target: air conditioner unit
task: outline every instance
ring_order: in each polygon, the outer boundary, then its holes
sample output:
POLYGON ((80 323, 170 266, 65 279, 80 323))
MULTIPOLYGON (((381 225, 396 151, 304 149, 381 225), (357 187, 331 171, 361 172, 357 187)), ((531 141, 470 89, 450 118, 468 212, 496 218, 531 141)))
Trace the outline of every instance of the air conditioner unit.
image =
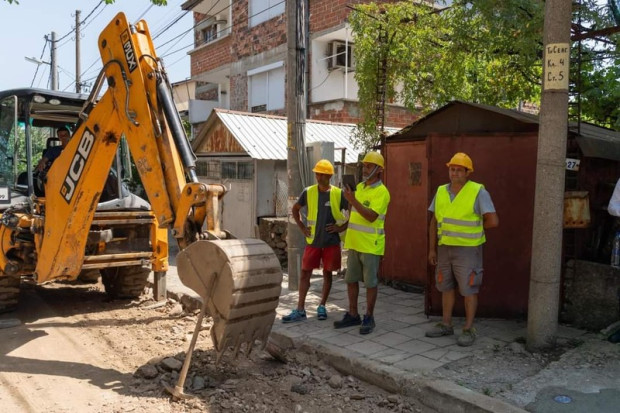
POLYGON ((328 52, 329 59, 327 59, 328 63, 328 69, 332 70, 341 68, 349 71, 355 69, 355 63, 352 51, 353 51, 353 44, 342 41, 333 41, 329 43, 328 52))
POLYGON ((217 28, 217 37, 220 38, 228 34, 228 30, 229 28, 227 24, 227 20, 223 19, 219 19, 215 21, 215 24, 217 28))

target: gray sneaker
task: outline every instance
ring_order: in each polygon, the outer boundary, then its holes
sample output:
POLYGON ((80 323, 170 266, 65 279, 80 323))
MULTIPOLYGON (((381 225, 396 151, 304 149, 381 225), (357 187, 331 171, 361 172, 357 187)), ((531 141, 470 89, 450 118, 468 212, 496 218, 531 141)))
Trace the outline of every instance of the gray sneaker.
POLYGON ((473 327, 469 329, 464 329, 462 330, 462 334, 458 337, 457 342, 458 345, 464 347, 470 346, 475 342, 477 334, 476 329, 473 327))
POLYGON ((448 326, 442 323, 437 323, 432 329, 428 330, 425 334, 426 337, 433 338, 452 335, 454 334, 454 330, 452 326, 448 326))

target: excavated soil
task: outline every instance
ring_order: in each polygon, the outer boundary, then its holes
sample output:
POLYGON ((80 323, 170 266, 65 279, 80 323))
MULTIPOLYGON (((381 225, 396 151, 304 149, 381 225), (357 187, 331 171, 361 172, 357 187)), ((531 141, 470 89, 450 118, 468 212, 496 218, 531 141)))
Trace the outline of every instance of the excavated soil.
POLYGON ((164 389, 164 384, 175 385, 196 323, 197 313, 185 313, 180 304, 170 300, 159 304, 145 298, 132 301, 110 301, 99 286, 55 284, 42 287, 29 285, 23 289, 18 312, 0 315, 6 327, 16 320, 20 322, 19 326, 0 329, 0 404, 10 411, 45 411, 51 413, 84 411, 101 412, 205 412, 432 412, 412 398, 391 394, 352 377, 341 375, 309 350, 289 355, 288 363, 279 363, 256 345, 250 356, 241 355, 235 359, 230 352, 224 354, 219 364, 209 336, 210 319, 203 323, 187 378, 185 391, 195 397, 187 400, 173 400, 164 389))

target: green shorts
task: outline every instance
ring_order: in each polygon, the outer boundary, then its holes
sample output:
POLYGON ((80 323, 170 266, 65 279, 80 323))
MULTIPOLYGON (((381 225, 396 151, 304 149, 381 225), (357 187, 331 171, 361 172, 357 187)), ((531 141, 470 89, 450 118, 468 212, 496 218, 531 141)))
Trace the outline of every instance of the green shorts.
POLYGON ((362 253, 351 249, 348 250, 347 263, 347 268, 345 278, 345 283, 364 282, 366 288, 375 288, 378 284, 378 272, 379 266, 382 256, 368 253, 362 253))

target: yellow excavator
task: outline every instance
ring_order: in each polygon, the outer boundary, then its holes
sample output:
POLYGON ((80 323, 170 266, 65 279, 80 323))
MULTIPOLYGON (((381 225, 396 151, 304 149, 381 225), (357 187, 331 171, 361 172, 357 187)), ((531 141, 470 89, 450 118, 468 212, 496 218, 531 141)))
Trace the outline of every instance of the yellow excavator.
POLYGON ((279 298, 282 272, 271 247, 257 239, 238 240, 220 227, 219 208, 226 188, 199 182, 195 168, 195 159, 171 96, 171 88, 161 60, 157 57, 145 20, 131 26, 120 12, 101 33, 98 42, 103 67, 89 96, 38 89, 15 89, 0 93, 0 311, 10 310, 18 304, 20 282, 23 277, 32 277, 39 285, 54 280, 72 280, 100 275, 107 293, 122 297, 135 297, 142 293, 152 270, 154 277, 154 296, 161 300, 165 293, 165 273, 168 268, 168 229, 177 241, 181 252, 177 256, 178 272, 182 282, 197 292, 203 298, 203 310, 214 318, 211 334, 219 357, 225 349, 246 343, 249 351, 256 339, 265 342, 271 330, 279 298), (74 132, 55 160, 41 167, 37 160, 57 143, 52 131, 68 127, 74 132), (132 169, 137 172, 148 201, 132 192, 127 184, 132 169))

